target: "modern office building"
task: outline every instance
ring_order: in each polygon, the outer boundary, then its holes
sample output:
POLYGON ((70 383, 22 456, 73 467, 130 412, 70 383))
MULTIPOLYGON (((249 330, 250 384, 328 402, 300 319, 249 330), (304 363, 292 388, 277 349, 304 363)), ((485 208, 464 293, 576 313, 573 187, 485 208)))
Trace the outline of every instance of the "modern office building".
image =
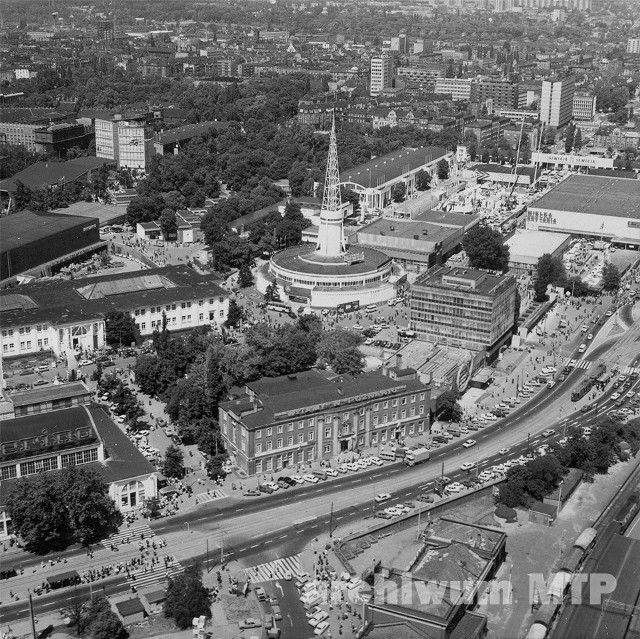
POLYGON ((276 471, 296 464, 331 459, 339 453, 399 440, 429 431, 430 388, 417 380, 417 373, 411 369, 387 368, 353 377, 345 375, 331 379, 320 371, 312 370, 286 376, 261 379, 248 383, 236 399, 219 404, 219 424, 227 449, 236 464, 250 475, 276 471))
POLYGON ((572 114, 572 120, 590 122, 594 119, 596 111, 596 96, 585 92, 576 92, 573 97, 572 114))
POLYGON ((476 96, 476 84, 474 80, 469 78, 438 78, 436 81, 434 92, 438 94, 451 94, 453 101, 474 101, 476 96))
POLYGON ((16 289, 5 289, 0 292, 0 313, 2 352, 4 358, 49 351, 59 355, 71 350, 93 350, 105 346, 105 317, 111 311, 125 311, 133 317, 141 335, 147 337, 153 334, 156 327, 160 328, 165 316, 168 329, 174 331, 191 329, 201 326, 220 328, 226 319, 228 310, 228 293, 206 275, 201 275, 187 266, 171 266, 134 273, 126 273, 71 280, 53 280, 26 284, 16 289))
POLYGON ((370 95, 374 97, 386 89, 392 87, 393 71, 393 61, 392 57, 382 56, 371 58, 370 65, 370 95))
POLYGON ((482 103, 491 100, 494 109, 502 108, 513 109, 517 109, 519 104, 519 86, 517 82, 513 82, 506 79, 482 79, 477 82, 477 100, 482 103))
POLYGON ((145 171, 154 154, 154 133, 153 128, 149 121, 149 113, 124 116, 120 114, 110 116, 95 117, 95 124, 96 156, 117 161, 118 168, 126 168, 134 170, 145 171))
POLYGON ((487 351, 491 357, 511 336, 515 319, 516 279, 509 275, 493 275, 479 270, 443 266, 432 269, 418 278, 412 287, 410 307, 410 328, 417 333, 419 338, 429 342, 462 348, 474 351, 487 351))
POLYGON ((573 109, 573 103, 575 91, 575 79, 569 76, 561 79, 551 80, 544 80, 542 84, 540 111, 540 119, 544 125, 555 127, 563 127, 571 121, 573 109))

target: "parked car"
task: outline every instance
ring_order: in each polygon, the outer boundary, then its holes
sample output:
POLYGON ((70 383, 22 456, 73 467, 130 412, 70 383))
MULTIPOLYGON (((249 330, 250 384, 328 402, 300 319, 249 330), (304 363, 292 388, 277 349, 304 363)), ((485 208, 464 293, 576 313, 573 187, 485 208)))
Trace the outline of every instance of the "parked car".
POLYGON ((247 489, 243 494, 244 496, 251 497, 260 496, 260 494, 261 494, 259 490, 251 489, 247 489))

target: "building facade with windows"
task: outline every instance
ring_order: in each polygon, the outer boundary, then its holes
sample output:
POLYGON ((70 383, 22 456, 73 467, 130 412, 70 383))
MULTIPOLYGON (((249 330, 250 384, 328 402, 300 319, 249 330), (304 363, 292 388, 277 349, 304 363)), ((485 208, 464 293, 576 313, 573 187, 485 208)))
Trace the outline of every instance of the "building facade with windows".
POLYGON ((204 326, 219 329, 226 319, 228 310, 228 293, 207 276, 201 275, 190 268, 173 266, 144 271, 142 275, 128 273, 109 275, 83 280, 62 280, 28 284, 16 289, 5 289, 0 292, 2 307, 0 311, 2 354, 5 358, 35 353, 49 350, 58 355, 70 350, 93 350, 104 346, 106 342, 105 316, 111 311, 125 311, 132 316, 142 336, 150 336, 166 317, 167 329, 175 331, 204 326))
POLYGON ((573 77, 566 77, 562 79, 552 80, 544 80, 542 84, 540 108, 540 119, 544 125, 555 127, 562 127, 569 123, 572 117, 575 91, 575 81, 573 77))
MULTIPOLYGON (((12 533, 11 520, 3 505, 15 479, 31 477, 42 472, 52 472, 73 466, 79 466, 96 470, 109 487, 109 494, 120 511, 129 512, 142 506, 145 499, 157 496, 157 471, 110 418, 104 410, 94 405, 80 405, 70 408, 38 412, 2 421, 0 432, 0 539, 12 533)), ((29 392, 42 393, 38 390, 29 392)))
POLYGON ((392 86, 393 72, 393 58, 385 56, 372 58, 370 62, 370 95, 375 97, 381 92, 392 86))
POLYGON ((272 472, 297 464, 330 459, 342 452, 380 445, 390 441, 397 441, 429 431, 430 388, 418 380, 414 370, 398 371, 403 377, 393 377, 393 368, 352 377, 346 375, 331 379, 320 371, 314 370, 273 378, 264 378, 247 384, 239 398, 219 404, 219 423, 227 450, 238 465, 249 474, 272 472))
POLYGON ((450 94, 454 101, 461 101, 465 100, 470 101, 475 101, 477 86, 475 80, 464 78, 438 78, 436 81, 434 92, 438 94, 450 94))
POLYGON ((519 101, 519 86, 517 82, 512 82, 505 79, 483 79, 477 82, 477 98, 479 102, 484 102, 491 100, 494 108, 500 108, 517 109, 519 101))
POLYGON ((420 339, 434 343, 477 351, 488 351, 491 357, 510 338, 515 323, 516 279, 509 275, 494 275, 478 270, 443 266, 432 269, 417 279, 413 286, 410 307, 410 328, 415 331, 420 339))
POLYGON ((117 161, 118 168, 125 168, 136 170, 145 171, 155 152, 153 127, 149 121, 151 113, 124 116, 120 114, 95 118, 95 134, 96 156, 117 161))
POLYGON ((594 119, 596 111, 596 96, 588 93, 580 92, 576 92, 573 98, 572 113, 572 117, 574 120, 590 122, 594 119))

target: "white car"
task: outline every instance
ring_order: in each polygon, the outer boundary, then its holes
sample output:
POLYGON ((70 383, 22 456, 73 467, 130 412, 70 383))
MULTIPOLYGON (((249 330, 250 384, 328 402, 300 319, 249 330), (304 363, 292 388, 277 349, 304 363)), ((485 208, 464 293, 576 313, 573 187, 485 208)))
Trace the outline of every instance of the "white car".
POLYGON ((463 426, 459 428, 459 430, 461 434, 467 435, 470 432, 468 428, 463 426))
POLYGON ((298 484, 303 484, 305 481, 303 477, 298 475, 292 475, 291 478, 294 481, 298 484))
POLYGON ((326 621, 322 621, 324 622, 319 623, 314 630, 314 634, 319 636, 323 634, 330 626, 330 624, 326 621))
POLYGON ((368 346, 373 344, 374 340, 371 338, 367 338, 364 343, 364 345, 368 346))
POLYGON ((501 455, 505 455, 509 453, 509 448, 502 448, 497 452, 501 455))
POLYGON ((463 463, 460 467, 460 470, 467 472, 475 468, 476 466, 477 465, 473 462, 465 462, 467 463, 463 463))
POLYGON ((454 482, 446 486, 445 491, 446 492, 452 493, 456 493, 460 492, 464 489, 463 485, 457 482, 454 482))
POLYGON ((498 464, 498 465, 493 466, 491 470, 495 473, 498 473, 503 474, 506 472, 507 468, 502 464, 498 464))
POLYGON ((610 396, 610 400, 613 401, 615 401, 619 399, 621 395, 619 392, 615 392, 610 396))
POLYGON ((401 509, 397 507, 389 507, 385 509, 385 512, 392 516, 393 517, 402 515, 403 513, 402 509, 401 509))
POLYGON ((496 421, 498 418, 494 415, 491 413, 485 413, 483 416, 485 420, 490 421, 496 421))
POLYGON ((363 330, 363 327, 361 325, 357 324, 356 324, 352 326, 352 329, 355 330, 359 331, 363 330))
POLYGON ((368 466, 367 462, 363 459, 360 459, 355 462, 355 464, 361 469, 366 469, 368 466))
POLYGON ((381 494, 376 495, 374 499, 376 503, 381 503, 390 499, 391 499, 391 494, 387 493, 379 493, 381 494))
POLYGON ((79 361, 79 366, 89 366, 93 364, 92 360, 84 359, 79 361))
POLYGON ((264 482, 263 485, 268 487, 272 489, 274 492, 279 490, 280 486, 277 483, 273 482, 264 482))
POLYGON ((344 464, 344 465, 348 470, 353 471, 358 471, 360 467, 355 463, 351 462, 347 463, 344 464))
POLYGON ((337 470, 330 468, 329 469, 325 469, 325 472, 328 476, 333 477, 337 477, 339 473, 338 472, 337 470))
POLYGON ((313 484, 318 483, 318 479, 315 475, 307 474, 302 477, 305 481, 313 484))
POLYGON ((509 406, 505 403, 501 402, 496 405, 496 408, 503 410, 508 410, 509 408, 509 406))
POLYGON ((479 473, 478 478, 482 481, 488 481, 492 479, 494 474, 486 470, 479 473))
POLYGON ((349 469, 344 465, 338 465, 336 469, 338 473, 345 474, 347 473, 349 469))
POLYGON ((384 462, 378 457, 374 456, 375 457, 371 457, 370 459, 372 463, 373 464, 377 466, 382 466, 384 462))
POLYGON ((467 439, 462 445, 466 448, 469 448, 477 444, 476 440, 471 439, 467 439))

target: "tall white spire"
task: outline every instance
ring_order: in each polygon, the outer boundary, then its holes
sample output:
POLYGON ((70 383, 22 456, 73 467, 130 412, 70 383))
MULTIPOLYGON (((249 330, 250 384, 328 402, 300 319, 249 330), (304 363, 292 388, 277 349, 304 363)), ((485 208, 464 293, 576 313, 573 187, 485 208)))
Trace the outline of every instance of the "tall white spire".
POLYGON ((337 256, 345 251, 345 246, 343 230, 343 213, 340 192, 340 184, 335 126, 335 113, 334 111, 330 140, 320 221, 318 244, 318 250, 321 254, 329 256, 337 256))

